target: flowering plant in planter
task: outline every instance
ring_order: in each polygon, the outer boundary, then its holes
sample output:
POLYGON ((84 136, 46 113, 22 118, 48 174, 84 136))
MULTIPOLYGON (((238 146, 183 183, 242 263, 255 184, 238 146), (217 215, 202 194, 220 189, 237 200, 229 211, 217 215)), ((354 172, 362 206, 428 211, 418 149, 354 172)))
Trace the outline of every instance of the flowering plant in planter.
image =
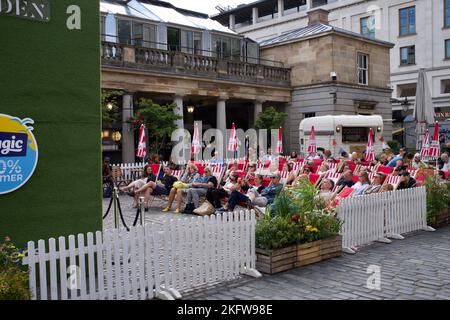
POLYGON ((30 293, 28 287, 28 273, 21 269, 21 260, 24 255, 12 242, 10 238, 6 236, 4 243, 0 245, 0 300, 30 300, 30 293))

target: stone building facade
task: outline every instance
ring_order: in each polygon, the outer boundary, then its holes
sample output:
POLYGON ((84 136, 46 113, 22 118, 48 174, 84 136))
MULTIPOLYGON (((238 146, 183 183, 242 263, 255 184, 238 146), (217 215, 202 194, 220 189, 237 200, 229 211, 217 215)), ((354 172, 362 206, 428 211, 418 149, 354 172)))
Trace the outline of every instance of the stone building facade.
POLYGON ((377 114, 382 116, 384 120, 384 138, 389 141, 392 136, 392 115, 390 102, 391 90, 389 86, 390 69, 389 64, 389 51, 393 45, 389 43, 366 38, 335 27, 331 27, 328 23, 328 12, 320 8, 310 12, 310 21, 307 27, 298 29, 290 33, 261 42, 261 56, 267 59, 278 57, 287 67, 291 68, 292 101, 288 108, 289 143, 293 150, 299 150, 299 135, 298 130, 299 122, 306 117, 329 115, 370 115, 377 114), (360 59, 366 59, 362 64, 360 59))

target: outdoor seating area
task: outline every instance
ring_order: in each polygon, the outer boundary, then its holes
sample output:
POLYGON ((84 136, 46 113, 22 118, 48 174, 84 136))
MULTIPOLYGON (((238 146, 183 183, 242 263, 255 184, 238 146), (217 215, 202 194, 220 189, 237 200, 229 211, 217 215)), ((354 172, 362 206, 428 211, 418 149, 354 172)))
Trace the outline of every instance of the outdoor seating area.
MULTIPOLYGON (((184 183, 189 175, 196 176, 198 179, 205 176, 205 169, 209 168, 217 181, 215 188, 220 189, 231 183, 242 195, 247 196, 250 189, 261 187, 260 192, 264 189, 275 183, 282 188, 290 188, 298 184, 300 180, 309 181, 317 190, 319 196, 326 199, 331 206, 337 206, 340 200, 345 198, 422 186, 427 176, 436 176, 444 182, 450 178, 450 171, 446 170, 438 171, 431 167, 416 168, 412 166, 404 165, 402 160, 398 160, 395 167, 385 165, 376 160, 371 162, 358 160, 338 159, 329 158, 325 159, 292 158, 285 156, 281 156, 271 161, 263 161, 253 162, 243 159, 238 160, 232 159, 225 160, 224 163, 219 163, 204 161, 192 161, 187 165, 193 168, 192 174, 188 174, 185 166, 178 166, 167 163, 145 165, 141 163, 115 165, 112 172, 114 181, 119 190, 123 190, 123 186, 127 186, 144 177, 144 167, 150 167, 152 174, 160 179, 169 174, 184 183), (171 168, 170 173, 164 173, 164 167, 171 168), (234 174, 238 179, 234 182, 229 182, 234 174), (272 176, 276 178, 275 182, 271 181, 272 176)), ((178 199, 185 202, 189 188, 195 188, 194 180, 183 186, 183 197, 178 199)), ((222 206, 214 209, 225 208, 232 192, 228 192, 221 200, 222 206)), ((238 204, 243 207, 253 206, 246 201, 239 201, 238 204)), ((166 201, 168 194, 159 197, 162 202, 166 201)), ((153 203, 155 197, 149 197, 149 202, 153 203)), ((161 209, 165 208, 165 203, 162 203, 161 209)))

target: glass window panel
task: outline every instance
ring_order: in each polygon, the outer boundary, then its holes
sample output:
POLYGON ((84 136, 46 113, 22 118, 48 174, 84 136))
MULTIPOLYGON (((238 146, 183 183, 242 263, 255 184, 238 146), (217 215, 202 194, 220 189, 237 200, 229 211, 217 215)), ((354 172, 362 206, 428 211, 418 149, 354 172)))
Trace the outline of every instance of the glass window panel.
POLYGON ((219 58, 220 58, 221 54, 221 45, 220 36, 216 35, 212 35, 212 46, 213 56, 219 58))
POLYGON ((120 43, 127 44, 131 44, 131 21, 127 20, 118 20, 118 42, 120 43))
POLYGON ((182 30, 181 33, 181 51, 184 52, 192 54, 194 45, 193 42, 193 32, 191 31, 182 30))
POLYGON ((222 37, 222 57, 225 59, 227 59, 231 57, 231 39, 228 37, 222 37))
POLYGON ((450 59, 450 39, 448 40, 446 40, 445 43, 446 50, 445 57, 448 59, 450 59))
POLYGON ((144 38, 143 37, 143 24, 141 23, 133 22, 132 25, 132 43, 133 45, 142 46, 144 38))
POLYGON ((180 29, 171 28, 167 28, 167 37, 168 49, 171 51, 179 51, 180 49, 180 29))
POLYGON ((411 7, 409 13, 409 33, 415 33, 415 7, 411 7))
POLYGON ((193 35, 193 39, 194 53, 198 55, 202 55, 202 34, 197 32, 196 31, 193 35))
POLYGON ((144 40, 143 45, 144 47, 155 48, 157 47, 156 40, 156 26, 152 25, 144 25, 143 28, 143 38, 144 40))
POLYGON ((240 59, 241 45, 240 39, 232 38, 231 41, 231 54, 234 60, 235 59, 240 59))

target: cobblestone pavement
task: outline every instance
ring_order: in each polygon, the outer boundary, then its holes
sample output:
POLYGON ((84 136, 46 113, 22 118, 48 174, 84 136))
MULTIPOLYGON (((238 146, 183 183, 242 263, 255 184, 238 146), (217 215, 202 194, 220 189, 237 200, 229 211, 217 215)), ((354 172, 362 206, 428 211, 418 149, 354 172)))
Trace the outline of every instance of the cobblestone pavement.
POLYGON ((336 258, 271 276, 265 275, 259 279, 245 277, 241 279, 204 290, 195 291, 185 295, 183 299, 216 300, 286 300, 290 299, 301 300, 306 299, 319 300, 328 299, 335 300, 348 299, 367 300, 398 299, 403 300, 412 299, 416 300, 445 299, 450 299, 450 227, 431 232, 419 232, 405 236, 405 240, 394 240, 392 244, 385 244, 377 243, 363 248, 354 255, 345 254, 341 257, 336 258), (368 276, 367 269, 370 265, 378 265, 381 270, 381 290, 370 290, 366 288, 368 276))
MULTIPOLYGON (((343 257, 336 258, 271 276, 265 275, 259 279, 254 279, 246 276, 231 282, 206 289, 193 291, 184 295, 183 299, 216 300, 227 300, 231 299, 242 300, 279 299, 376 299, 450 299, 450 227, 431 232, 418 232, 406 236, 404 240, 393 240, 392 244, 377 243, 363 248, 354 255, 343 254, 343 257), (381 271, 381 290, 370 290, 365 287, 368 279, 367 268, 371 265, 379 266, 381 271)), ((161 225, 165 219, 191 217, 191 215, 186 215, 170 213, 164 213, 160 210, 167 202, 156 199, 145 216, 145 223, 153 223, 161 225)), ((126 222, 128 226, 132 225, 136 214, 136 209, 131 209, 132 197, 121 195, 120 200, 126 222)), ((114 222, 112 211, 104 221, 104 229, 113 228, 114 222)), ((104 212, 108 206, 109 199, 104 199, 104 212)))
MULTIPOLYGON (((162 210, 163 206, 167 204, 167 201, 163 201, 159 199, 155 199, 151 204, 148 212, 145 212, 145 224, 149 223, 153 223, 157 224, 162 225, 164 220, 169 219, 173 219, 189 217, 193 217, 192 215, 174 214, 173 212, 163 213, 162 210)), ((133 198, 127 195, 119 195, 120 204, 123 214, 125 222, 128 226, 132 226, 136 216, 137 209, 132 209, 133 198)), ((103 229, 110 229, 114 227, 114 214, 113 207, 111 207, 111 210, 107 217, 103 221, 103 229)), ((110 199, 103 199, 103 212, 105 213, 109 205, 110 199)))

